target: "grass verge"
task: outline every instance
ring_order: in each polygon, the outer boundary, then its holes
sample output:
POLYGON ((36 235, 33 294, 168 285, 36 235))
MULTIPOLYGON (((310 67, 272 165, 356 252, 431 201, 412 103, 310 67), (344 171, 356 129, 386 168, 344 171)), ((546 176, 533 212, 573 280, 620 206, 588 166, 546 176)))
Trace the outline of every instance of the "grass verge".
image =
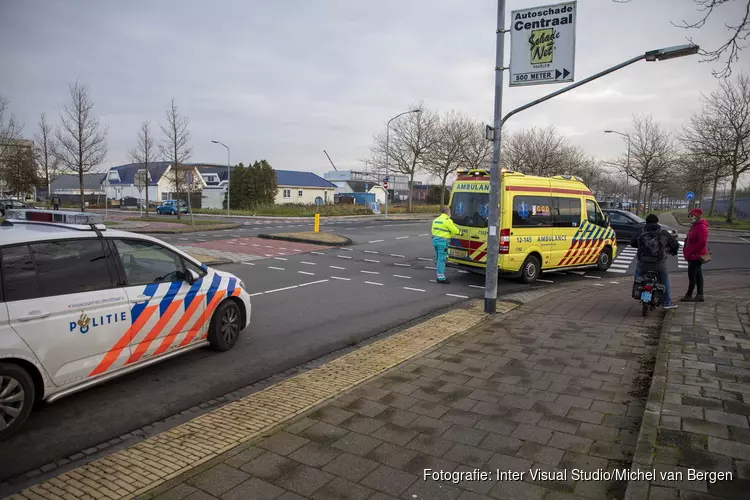
MULTIPOLYGON (((726 222, 726 217, 717 215, 711 216, 704 215, 704 217, 709 223, 709 228, 722 229, 730 229, 750 231, 750 220, 735 220, 730 224, 726 222)), ((691 223, 688 217, 688 213, 684 211, 674 211, 673 214, 681 224, 690 225, 691 223)))

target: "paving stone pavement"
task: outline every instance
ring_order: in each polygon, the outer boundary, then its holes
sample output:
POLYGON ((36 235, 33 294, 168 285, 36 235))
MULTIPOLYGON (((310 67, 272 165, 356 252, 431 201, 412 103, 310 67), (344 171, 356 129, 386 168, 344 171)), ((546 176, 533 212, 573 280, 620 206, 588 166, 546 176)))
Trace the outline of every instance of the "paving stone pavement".
POLYGON ((643 319, 638 302, 630 299, 631 280, 625 279, 592 289, 585 283, 541 296, 507 314, 472 329, 303 415, 259 440, 249 442, 157 488, 141 498, 237 499, 446 499, 477 500, 493 498, 538 499, 623 498, 625 482, 574 480, 571 476, 544 481, 529 475, 530 468, 553 474, 576 468, 586 471, 628 469, 634 452, 644 408, 650 362, 656 353, 657 337, 664 313, 658 310, 643 319), (469 473, 476 469, 493 473, 491 480, 425 480, 425 470, 469 473), (496 470, 524 472, 522 481, 494 481, 496 470))
MULTIPOLYGON (((631 482, 627 492, 627 499, 745 499, 750 497, 750 359, 750 272, 706 274, 706 303, 685 304, 669 314, 662 330, 655 372, 633 467, 643 470, 657 470, 658 477, 651 481, 631 482), (664 481, 660 474, 674 471, 683 475, 680 481, 664 481), (698 478, 698 473, 730 473, 732 478, 718 476, 698 478)), ((686 280, 680 277, 672 287, 674 296, 679 297, 673 290, 682 290, 686 280)))

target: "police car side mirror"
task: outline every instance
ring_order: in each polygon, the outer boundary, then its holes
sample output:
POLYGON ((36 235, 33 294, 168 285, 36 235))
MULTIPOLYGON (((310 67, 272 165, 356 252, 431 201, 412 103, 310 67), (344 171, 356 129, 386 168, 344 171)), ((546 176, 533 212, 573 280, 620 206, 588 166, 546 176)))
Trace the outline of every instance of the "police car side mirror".
POLYGON ((188 282, 192 283, 196 281, 200 278, 199 274, 195 271, 189 268, 188 273, 188 282))

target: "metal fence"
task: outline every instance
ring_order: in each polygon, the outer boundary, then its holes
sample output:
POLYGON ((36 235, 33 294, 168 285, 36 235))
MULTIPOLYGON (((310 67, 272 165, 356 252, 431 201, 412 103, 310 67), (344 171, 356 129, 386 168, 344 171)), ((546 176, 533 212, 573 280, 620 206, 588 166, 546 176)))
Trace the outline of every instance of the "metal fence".
MULTIPOLYGON (((734 218, 744 220, 750 219, 750 197, 735 198, 734 213, 734 218)), ((729 196, 725 197, 717 197, 714 209, 714 214, 719 215, 726 216, 729 208, 729 196)), ((712 198, 708 197, 709 198, 704 198, 701 204, 701 208, 706 212, 710 209, 712 198)))

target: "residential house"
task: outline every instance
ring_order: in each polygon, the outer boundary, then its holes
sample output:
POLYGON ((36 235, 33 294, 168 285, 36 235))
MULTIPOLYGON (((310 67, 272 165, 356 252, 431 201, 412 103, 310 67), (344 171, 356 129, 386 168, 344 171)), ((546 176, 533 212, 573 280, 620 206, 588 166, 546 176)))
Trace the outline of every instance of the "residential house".
MULTIPOLYGON (((63 204, 78 203, 80 200, 80 180, 78 174, 63 174, 51 181, 51 197, 58 196, 63 204)), ((103 185, 106 174, 101 172, 83 174, 84 201, 90 203, 104 203, 105 195, 105 190, 103 185)))
POLYGON ((286 204, 290 203, 301 204, 323 204, 332 203, 336 189, 336 185, 317 175, 311 172, 306 172, 286 170, 275 170, 277 186, 278 190, 276 196, 275 202, 278 204, 286 204))
MULTIPOLYGON (((148 182, 146 182, 146 170, 144 165, 140 163, 134 163, 112 167, 107 173, 106 184, 106 189, 108 198, 121 199, 127 197, 133 197, 140 200, 145 200, 147 188, 150 202, 159 203, 177 197, 175 183, 175 170, 169 161, 164 161, 149 163, 148 174, 148 182)), ((190 183, 191 187, 191 203, 194 208, 202 207, 200 194, 207 185, 199 171, 200 164, 189 163, 179 166, 180 191, 184 189, 190 183)))

